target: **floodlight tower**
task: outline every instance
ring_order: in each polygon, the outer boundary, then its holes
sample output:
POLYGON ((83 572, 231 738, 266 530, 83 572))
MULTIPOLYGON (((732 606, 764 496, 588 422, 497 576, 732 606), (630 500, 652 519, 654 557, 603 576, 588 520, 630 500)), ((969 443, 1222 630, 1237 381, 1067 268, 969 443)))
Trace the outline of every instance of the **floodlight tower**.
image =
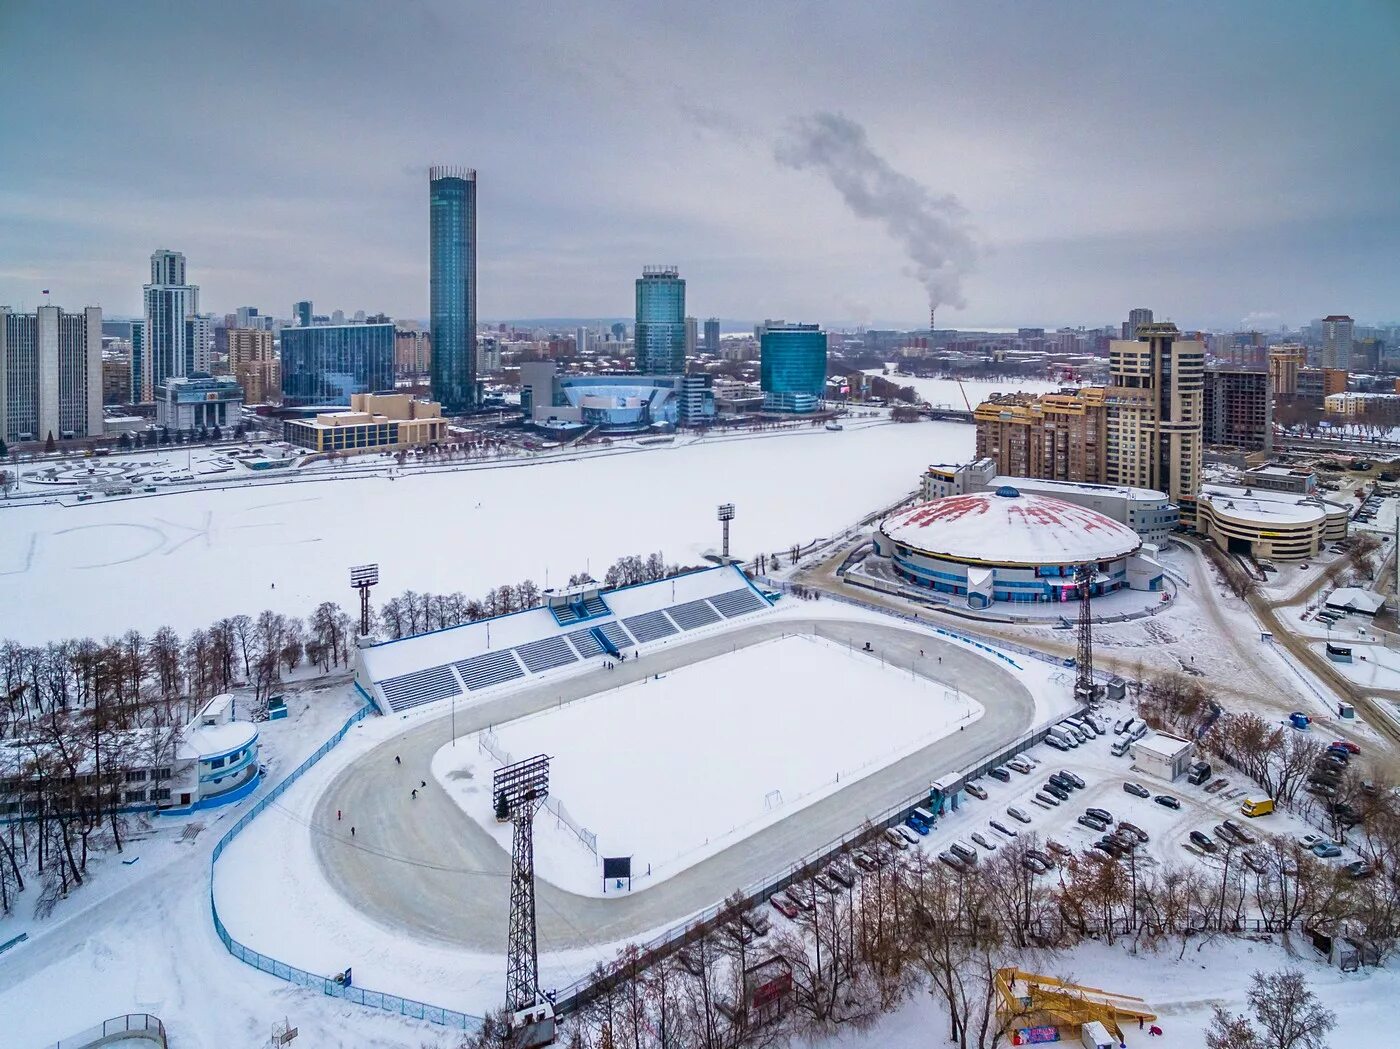
POLYGON ((350 569, 351 585, 360 592, 361 611, 359 636, 365 639, 369 634, 369 616, 370 612, 369 595, 370 589, 377 584, 379 566, 375 564, 355 566, 350 569))
POLYGON ((735 518, 735 507, 731 502, 718 506, 717 517, 722 524, 723 531, 722 550, 722 562, 727 565, 730 559, 730 522, 735 518))
POLYGON ((507 1004, 513 1013, 513 1028, 521 1032, 517 1045, 547 1045, 553 1038, 553 1008, 539 990, 533 854, 532 820, 548 795, 548 755, 537 755, 498 769, 493 778, 493 798, 497 818, 509 819, 513 825, 511 896, 508 948, 507 1004))
POLYGON ((1093 703, 1097 698, 1093 678, 1092 627, 1091 594, 1094 566, 1082 563, 1076 571, 1076 585, 1080 604, 1078 618, 1077 645, 1077 675, 1074 693, 1076 701, 1086 705, 1093 703))

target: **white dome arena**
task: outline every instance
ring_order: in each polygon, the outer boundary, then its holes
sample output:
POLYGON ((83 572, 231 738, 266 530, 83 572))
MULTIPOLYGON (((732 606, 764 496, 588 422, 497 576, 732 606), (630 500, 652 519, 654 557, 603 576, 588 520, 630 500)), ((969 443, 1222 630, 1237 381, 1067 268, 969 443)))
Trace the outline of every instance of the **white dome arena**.
POLYGON ((881 524, 881 531, 893 542, 930 556, 959 561, 1013 565, 1069 565, 1116 560, 1138 551, 1142 538, 1131 528, 1093 510, 1047 496, 1004 487, 992 492, 958 495, 938 499, 892 515, 881 524))

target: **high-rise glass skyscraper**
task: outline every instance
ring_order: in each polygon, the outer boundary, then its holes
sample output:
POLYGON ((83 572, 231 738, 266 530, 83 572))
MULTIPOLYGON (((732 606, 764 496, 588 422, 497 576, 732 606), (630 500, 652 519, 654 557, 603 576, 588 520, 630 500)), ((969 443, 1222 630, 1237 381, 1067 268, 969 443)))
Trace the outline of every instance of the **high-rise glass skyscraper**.
POLYGON ((432 351, 430 371, 432 397, 441 403, 445 416, 471 410, 476 403, 476 172, 468 168, 436 166, 429 169, 430 193, 430 314, 432 351))
POLYGON ((295 303, 293 308, 296 325, 300 327, 310 327, 313 323, 313 303, 309 300, 302 300, 295 303))
POLYGON ((152 399, 154 387, 172 376, 185 376, 208 367, 208 350, 198 340, 208 337, 206 326, 187 323, 198 316, 199 287, 186 284, 186 260, 182 253, 159 248, 151 257, 151 280, 143 289, 145 330, 140 382, 143 402, 152 399))
POLYGON ((636 283, 635 346, 636 368, 645 375, 677 375, 685 372, 686 325, 685 308, 685 281, 679 277, 677 267, 647 266, 636 283))
POLYGON ((825 389, 827 346, 826 334, 815 324, 788 324, 779 322, 766 325, 761 340, 760 378, 765 410, 791 412, 812 412, 818 409, 825 389))
POLYGON ((281 335, 281 378, 284 403, 288 405, 349 405, 351 395, 358 393, 377 393, 394 390, 394 357, 395 329, 392 323, 381 324, 321 325, 283 329, 281 335))
POLYGON ((703 326, 704 338, 703 344, 706 352, 712 354, 718 354, 720 345, 720 324, 718 318, 710 318, 705 321, 703 326))

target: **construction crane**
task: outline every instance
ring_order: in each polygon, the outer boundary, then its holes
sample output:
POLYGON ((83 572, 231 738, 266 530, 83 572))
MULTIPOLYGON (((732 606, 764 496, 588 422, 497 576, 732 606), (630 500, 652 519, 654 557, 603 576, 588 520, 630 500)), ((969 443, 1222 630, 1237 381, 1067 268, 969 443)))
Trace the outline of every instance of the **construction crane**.
POLYGON ((1042 1027, 1072 1027, 1075 1033, 1085 1024, 1098 1021, 1121 1041, 1124 1035, 1119 1020, 1152 1022, 1158 1019, 1143 999, 1095 988, 1069 983, 1053 977, 1021 971, 1012 967, 997 970, 994 985, 999 996, 998 1019, 1009 1042, 1014 1045, 1020 1044, 1015 1033, 1023 1029, 1042 1027))

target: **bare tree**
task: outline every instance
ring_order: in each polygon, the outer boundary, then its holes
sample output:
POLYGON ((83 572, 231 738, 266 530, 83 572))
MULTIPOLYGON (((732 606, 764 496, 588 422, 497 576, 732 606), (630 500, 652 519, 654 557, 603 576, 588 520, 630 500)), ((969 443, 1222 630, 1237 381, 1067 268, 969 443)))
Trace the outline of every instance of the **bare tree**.
POLYGON ((1250 1008, 1261 1029, 1259 1044, 1266 1049, 1325 1049, 1327 1033, 1336 1025, 1336 1015, 1320 1003, 1301 970, 1289 969, 1270 973, 1254 972, 1248 997, 1250 1008))

